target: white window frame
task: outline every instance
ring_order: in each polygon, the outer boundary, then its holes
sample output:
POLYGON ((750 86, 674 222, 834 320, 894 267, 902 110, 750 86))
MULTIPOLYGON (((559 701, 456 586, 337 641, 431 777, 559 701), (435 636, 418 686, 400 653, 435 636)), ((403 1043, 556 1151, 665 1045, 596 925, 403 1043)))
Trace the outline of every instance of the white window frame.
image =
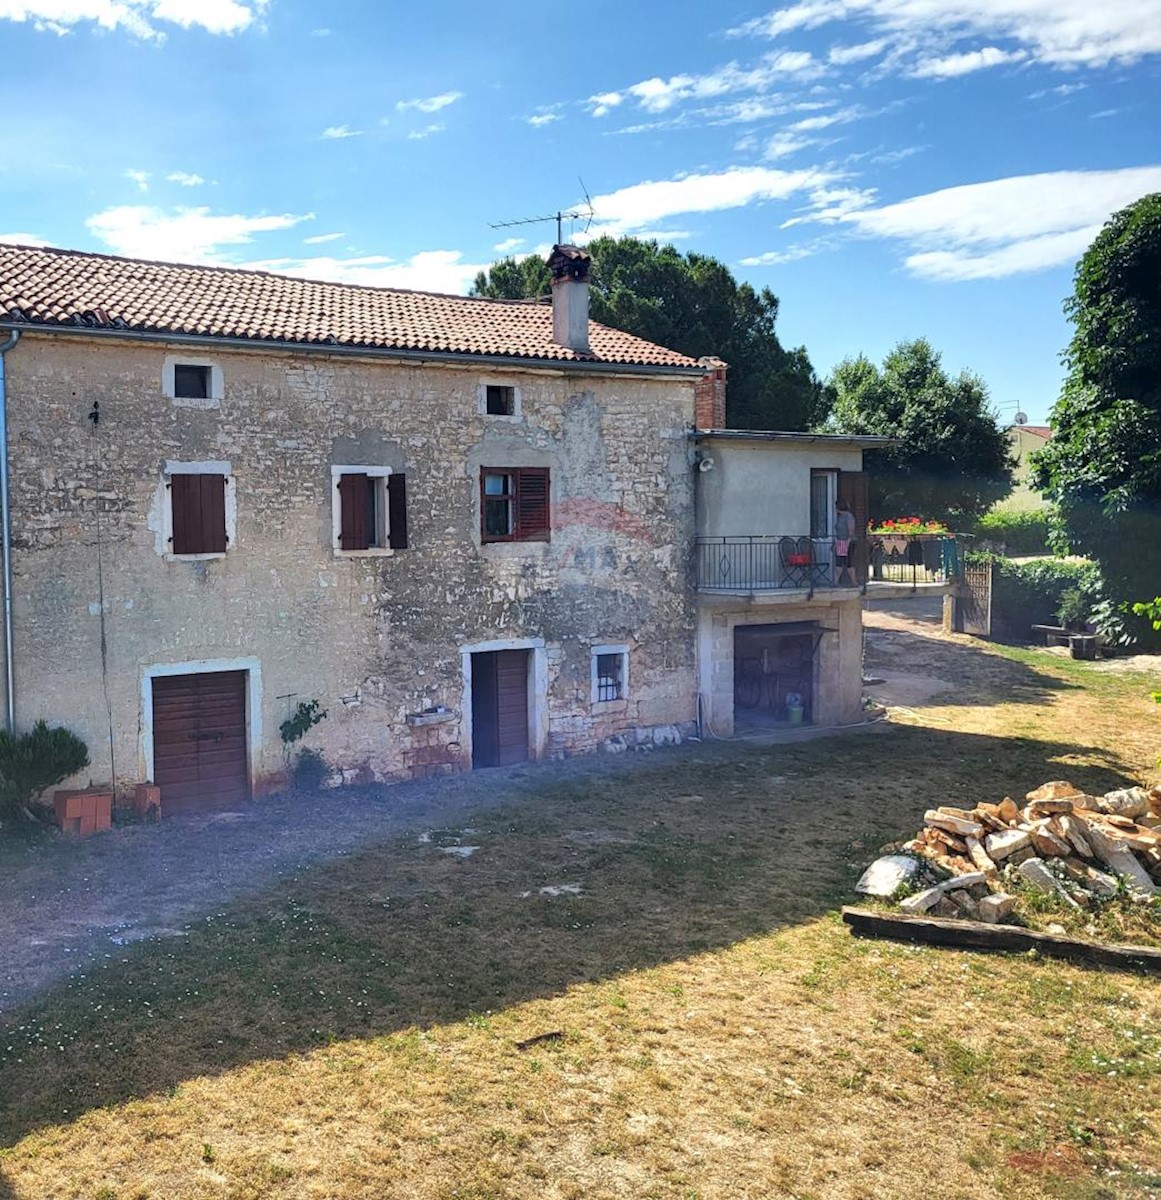
POLYGON ((510 378, 492 377, 485 377, 477 384, 477 406, 478 414, 489 421, 519 421, 522 417, 522 390, 519 384, 510 378), (511 389, 513 396, 513 410, 511 414, 492 414, 487 412, 487 390, 489 386, 505 387, 511 389))
POLYGON ((224 375, 221 367, 212 359, 190 355, 171 355, 164 359, 162 370, 162 393, 172 400, 175 407, 199 409, 217 409, 224 398, 224 375), (176 396, 175 369, 177 365, 204 367, 209 368, 209 396, 205 398, 193 397, 180 397, 176 396))
POLYGON ((630 677, 629 673, 630 659, 630 648, 627 643, 593 645, 590 649, 590 663, 591 683, 590 702, 595 709, 604 710, 611 706, 624 703, 629 697, 630 677), (621 695, 614 700, 599 700, 599 686, 598 663, 600 655, 619 655, 621 659, 621 695))
POLYGON ((394 472, 389 466, 349 465, 331 465, 332 550, 335 557, 351 558, 388 557, 395 555, 395 550, 387 544, 390 534, 388 496, 386 481, 394 472), (385 544, 362 550, 345 550, 341 548, 341 536, 342 518, 339 485, 340 477, 347 474, 363 474, 376 481, 378 514, 381 518, 381 528, 376 528, 376 538, 385 544))
POLYGON ((236 483, 228 461, 181 462, 166 460, 162 472, 159 490, 161 519, 158 537, 159 551, 167 561, 205 561, 225 558, 236 546, 236 520, 237 516, 236 483), (225 551, 193 554, 176 554, 172 551, 173 521, 172 490, 170 483, 174 475, 193 475, 198 474, 217 474, 225 477, 225 518, 227 547, 225 551))

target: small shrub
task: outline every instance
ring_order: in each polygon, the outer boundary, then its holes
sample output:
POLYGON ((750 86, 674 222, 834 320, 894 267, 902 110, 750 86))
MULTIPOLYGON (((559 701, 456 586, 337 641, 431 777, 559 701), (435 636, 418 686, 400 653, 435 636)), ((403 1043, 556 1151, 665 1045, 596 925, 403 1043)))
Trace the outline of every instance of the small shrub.
POLYGON ((289 746, 303 737, 309 730, 327 717, 327 710, 322 709, 318 700, 312 700, 308 702, 300 702, 291 716, 279 726, 280 735, 284 745, 289 746))
POLYGON ((89 765, 86 743, 69 730, 61 727, 50 728, 42 719, 26 734, 14 735, 0 729, 0 820, 11 818, 30 807, 35 797, 89 765))
POLYGON ((971 532, 988 541, 1004 545, 1005 553, 1011 556, 1028 556, 1050 553, 1049 541, 1052 517, 1050 509, 1037 509, 1025 511, 995 509, 982 515, 971 532))
POLYGON ((307 791, 317 791, 324 781, 330 773, 330 768, 323 755, 317 750, 309 748, 301 748, 297 754, 291 772, 291 780, 296 789, 307 791))
POLYGON ((1056 612, 1057 619, 1064 628, 1072 630, 1082 630, 1089 618, 1089 601, 1084 591, 1079 587, 1067 587, 1061 594, 1060 603, 1056 612))

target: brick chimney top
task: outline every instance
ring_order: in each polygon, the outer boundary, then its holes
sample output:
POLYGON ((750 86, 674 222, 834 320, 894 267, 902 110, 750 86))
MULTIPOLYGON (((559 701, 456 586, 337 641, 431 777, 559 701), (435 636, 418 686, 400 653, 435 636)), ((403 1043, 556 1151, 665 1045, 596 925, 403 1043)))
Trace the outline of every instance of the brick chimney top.
POLYGON ((588 281, 591 264, 591 257, 584 249, 571 245, 555 245, 548 259, 548 265, 554 282, 565 278, 580 281, 588 281))
POLYGON ((706 373, 695 385, 695 427, 700 430, 726 429, 726 386, 728 363, 715 356, 704 356, 697 360, 706 373))

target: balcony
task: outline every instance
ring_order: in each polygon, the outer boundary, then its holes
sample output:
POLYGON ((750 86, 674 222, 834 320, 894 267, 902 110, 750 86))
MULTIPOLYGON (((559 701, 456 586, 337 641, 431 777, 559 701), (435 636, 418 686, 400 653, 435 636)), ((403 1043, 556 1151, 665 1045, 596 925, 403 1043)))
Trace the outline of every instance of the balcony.
POLYGON ((700 537, 695 540, 697 589, 706 594, 763 594, 808 593, 839 588, 886 594, 917 591, 946 592, 959 578, 961 557, 955 535, 910 535, 874 536, 855 546, 849 575, 837 560, 834 538, 784 534, 700 537))

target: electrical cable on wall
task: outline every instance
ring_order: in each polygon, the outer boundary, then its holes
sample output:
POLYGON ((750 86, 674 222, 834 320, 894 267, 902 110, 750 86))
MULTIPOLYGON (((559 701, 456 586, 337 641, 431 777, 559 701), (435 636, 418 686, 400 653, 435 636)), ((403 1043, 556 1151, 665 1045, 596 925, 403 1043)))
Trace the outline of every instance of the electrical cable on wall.
POLYGON ((99 437, 100 401, 94 401, 93 406, 87 417, 91 421, 94 451, 95 513, 96 553, 97 563, 100 643, 100 650, 103 692, 105 701, 108 726, 111 785, 113 804, 116 808, 116 775, 112 707, 109 689, 106 617, 103 571, 103 555, 101 507, 102 468, 99 437))

